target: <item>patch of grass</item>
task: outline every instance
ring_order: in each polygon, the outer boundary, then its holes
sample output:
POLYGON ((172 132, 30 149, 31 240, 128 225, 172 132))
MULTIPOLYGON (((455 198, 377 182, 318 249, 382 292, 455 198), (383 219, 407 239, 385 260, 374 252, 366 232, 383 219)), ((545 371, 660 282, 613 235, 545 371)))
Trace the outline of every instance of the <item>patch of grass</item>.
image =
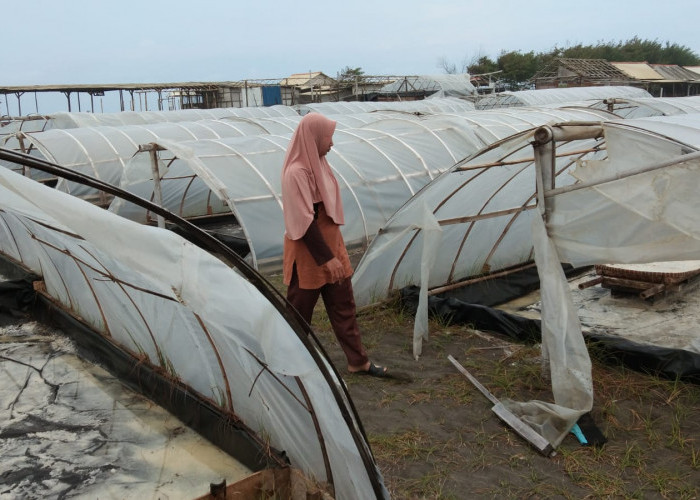
MULTIPOLYGON (((635 499, 658 498, 700 498, 700 420, 697 416, 700 405, 700 385, 640 373, 595 353, 591 347, 594 391, 593 417, 609 443, 596 447, 581 446, 573 436, 567 436, 551 459, 540 456, 491 412, 488 400, 445 359, 449 352, 498 398, 552 401, 550 381, 542 374, 540 347, 520 344, 492 333, 472 331, 468 325, 449 324, 444 318, 429 321, 430 337, 418 362, 412 359, 413 313, 387 303, 360 311, 358 319, 369 354, 398 371, 410 372, 410 380, 399 382, 348 378, 347 383, 392 498, 405 499, 496 498, 616 498, 635 499), (395 428, 386 427, 391 414, 395 428)), ((342 364, 345 360, 332 332, 321 301, 312 325, 333 359, 342 364)))
POLYGON ((640 468, 645 466, 645 456, 644 452, 640 447, 633 443, 631 443, 626 449, 620 461, 620 467, 625 468, 640 468))
POLYGON ((431 442, 429 435, 419 429, 415 428, 393 434, 387 435, 376 435, 369 437, 376 457, 381 461, 394 462, 398 459, 405 460, 426 460, 436 449, 436 445, 431 442))
POLYGON ((700 450, 696 450, 693 445, 692 447, 691 445, 690 456, 690 463, 691 467, 695 470, 700 470, 700 450))

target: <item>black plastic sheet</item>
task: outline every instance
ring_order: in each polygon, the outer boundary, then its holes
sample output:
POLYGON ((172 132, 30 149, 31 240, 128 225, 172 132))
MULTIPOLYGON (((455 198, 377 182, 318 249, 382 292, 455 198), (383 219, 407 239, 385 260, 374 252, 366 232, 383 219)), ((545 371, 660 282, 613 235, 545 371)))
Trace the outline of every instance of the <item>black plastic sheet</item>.
MULTIPOLYGON (((618 362, 634 370, 674 380, 677 379, 694 383, 700 383, 700 354, 685 350, 638 343, 620 337, 598 334, 584 334, 589 350, 600 360, 618 362)), ((446 324, 457 324, 468 325, 475 329, 504 335, 513 340, 525 343, 535 343, 541 341, 541 321, 516 315, 478 303, 468 303, 453 297, 439 295, 429 297, 428 304, 430 315, 446 324)), ((415 312, 418 304, 418 287, 407 287, 401 291, 401 303, 407 309, 415 312)))

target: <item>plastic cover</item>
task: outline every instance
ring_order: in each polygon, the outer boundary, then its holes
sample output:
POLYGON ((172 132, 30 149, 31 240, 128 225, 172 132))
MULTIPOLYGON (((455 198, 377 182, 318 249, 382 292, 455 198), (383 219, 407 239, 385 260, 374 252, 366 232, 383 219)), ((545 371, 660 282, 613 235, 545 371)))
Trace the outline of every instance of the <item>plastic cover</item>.
POLYGON ((366 101, 328 102, 322 103, 313 103, 297 106, 301 115, 314 111, 327 115, 346 114, 356 114, 362 112, 380 112, 393 111, 407 113, 435 113, 471 111, 475 109, 473 102, 453 97, 442 97, 429 99, 409 101, 386 101, 382 102, 366 101))
POLYGON ((473 84, 471 83, 469 74, 441 74, 435 75, 407 76, 384 86, 377 92, 380 94, 400 94, 406 92, 426 91, 429 92, 438 92, 441 97, 449 97, 447 96, 459 97, 476 96, 477 92, 473 84))
MULTIPOLYGON (((420 191, 390 218, 370 245, 357 267, 353 280, 356 302, 361 306, 385 299, 390 293, 410 285, 423 285, 418 271, 424 259, 434 257, 424 255, 420 225, 426 205, 441 227, 439 251, 430 270, 427 287, 434 288, 519 265, 532 260, 533 255, 530 224, 535 203, 535 179, 534 158, 530 144, 534 131, 531 127, 539 120, 541 125, 557 117, 559 121, 604 120, 606 115, 580 110, 560 110, 538 111, 521 108, 493 113, 493 117, 512 118, 508 126, 487 128, 495 136, 506 134, 507 139, 493 144, 454 166, 420 191), (512 136, 518 128, 526 132, 512 136)), ((557 159, 557 171, 564 184, 575 180, 565 174, 578 157, 589 153, 599 156, 596 140, 586 144, 562 148, 562 156, 557 159)))
MULTIPOLYGON (((554 120, 583 120, 600 119, 609 114, 596 110, 547 110, 520 109, 512 110, 428 116, 421 118, 400 115, 352 129, 339 128, 334 135, 334 146, 327 157, 340 183, 347 223, 342 229, 346 244, 351 247, 368 245, 390 216, 425 185, 459 161, 501 137, 554 120)), ((243 229, 250 247, 254 266, 279 266, 282 253, 283 224, 279 181, 289 135, 273 135, 175 143, 166 141, 157 142, 165 151, 158 152, 163 202, 168 209, 186 218, 232 213, 243 229)), ((139 153, 129 161, 121 186, 147 199, 154 199, 150 157, 147 153, 139 153)), ((150 216, 141 209, 118 201, 110 209, 130 219, 146 222, 150 216)))
POLYGON ((258 107, 198 109, 192 109, 169 111, 127 111, 111 113, 64 112, 47 115, 49 122, 47 128, 63 128, 90 127, 106 125, 113 126, 180 121, 193 121, 205 119, 219 119, 231 116, 253 118, 262 118, 272 116, 290 116, 296 113, 291 107, 280 105, 266 107, 258 107))
POLYGON ((359 431, 359 424, 341 390, 343 384, 327 361, 294 330, 279 311, 284 304, 273 304, 252 284, 221 261, 169 231, 134 223, 72 196, 56 191, 4 168, 0 170, 0 252, 43 278, 47 293, 66 310, 146 362, 163 369, 202 396, 218 403, 224 412, 233 412, 277 449, 285 450, 293 465, 319 481, 331 481, 323 460, 326 455, 337 498, 374 498, 373 485, 382 479, 375 465, 365 466, 359 446, 368 454, 370 449, 359 431))
POLYGON ((579 87, 548 89, 513 91, 508 91, 479 98, 476 104, 476 109, 487 109, 510 106, 536 106, 555 103, 573 102, 596 99, 623 98, 648 98, 653 97, 645 90, 637 87, 621 86, 592 86, 588 87, 579 87))
MULTIPOLYGON (((173 142, 159 141, 159 145, 167 150, 158 153, 164 206, 186 218, 215 214, 233 213, 246 235, 255 267, 263 262, 279 264, 282 253, 283 218, 280 185, 281 167, 290 136, 269 135, 211 141, 173 142)), ((367 245, 387 218, 423 186, 457 161, 484 145, 472 131, 435 118, 418 121, 414 118, 386 120, 361 128, 337 130, 334 136, 334 147, 328 155, 329 162, 339 181, 345 209, 346 223, 342 228, 346 244, 350 246, 367 245)), ((152 199, 154 189, 149 156, 140 152, 129 162, 121 186, 147 199, 152 199)), ((145 223, 148 215, 143 210, 126 203, 116 202, 110 209, 128 218, 145 223)))

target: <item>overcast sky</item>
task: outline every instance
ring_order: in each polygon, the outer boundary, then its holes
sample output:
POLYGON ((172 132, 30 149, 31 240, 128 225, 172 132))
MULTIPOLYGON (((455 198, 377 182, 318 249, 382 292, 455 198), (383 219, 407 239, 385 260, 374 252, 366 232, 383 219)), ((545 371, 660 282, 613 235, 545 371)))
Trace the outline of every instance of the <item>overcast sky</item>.
POLYGON ((681 44, 700 54, 700 37, 697 28, 700 17, 700 0, 605 0, 568 1, 402 0, 300 1, 232 0, 164 1, 142 0, 32 0, 22 4, 0 0, 4 46, 0 54, 0 85, 198 81, 218 81, 284 77, 296 72, 321 71, 333 77, 346 66, 361 67, 367 75, 441 74, 440 58, 461 65, 483 54, 495 59, 501 51, 546 51, 554 47, 641 38, 681 44))
POLYGON ((533 0, 529 1, 443 0, 354 0, 348 1, 184 0, 33 0, 21 3, 0 0, 4 47, 0 54, 0 85, 72 84, 77 83, 153 83, 281 78, 298 72, 321 71, 333 77, 346 66, 359 67, 368 75, 442 74, 441 59, 461 66, 484 54, 495 60, 501 51, 543 52, 559 46, 627 40, 634 37, 681 44, 700 54, 700 38, 697 27, 700 16, 700 0, 596 0, 574 1, 533 0))

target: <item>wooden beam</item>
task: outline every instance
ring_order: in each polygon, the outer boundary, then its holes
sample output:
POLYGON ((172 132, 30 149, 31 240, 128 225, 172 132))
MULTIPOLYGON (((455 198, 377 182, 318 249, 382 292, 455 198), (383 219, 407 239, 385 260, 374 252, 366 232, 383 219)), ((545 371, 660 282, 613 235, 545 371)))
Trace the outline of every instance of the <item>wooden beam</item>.
POLYGON ((474 377, 452 356, 448 354, 448 360, 490 401, 494 404, 492 411, 505 423, 510 427, 519 435, 537 449, 543 456, 553 456, 554 450, 549 442, 518 417, 507 409, 493 394, 474 377))

